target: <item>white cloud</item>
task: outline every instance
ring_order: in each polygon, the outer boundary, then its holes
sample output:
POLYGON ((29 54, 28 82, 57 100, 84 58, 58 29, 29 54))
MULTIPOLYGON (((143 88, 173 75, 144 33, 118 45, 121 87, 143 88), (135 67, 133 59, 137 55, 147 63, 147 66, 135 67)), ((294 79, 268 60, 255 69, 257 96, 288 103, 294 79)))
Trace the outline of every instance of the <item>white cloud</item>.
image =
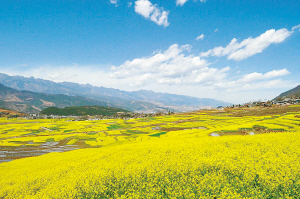
POLYGON ((267 31, 259 36, 255 38, 249 37, 251 38, 245 39, 239 43, 236 38, 232 39, 232 41, 225 47, 220 46, 202 53, 201 54, 202 57, 211 56, 228 56, 227 59, 232 59, 237 61, 245 59, 254 55, 260 53, 269 46, 274 43, 280 43, 282 42, 294 32, 288 30, 284 28, 276 31, 277 30, 272 29, 267 31))
POLYGON ((215 29, 214 32, 217 32, 218 30, 219 29, 215 29))
POLYGON ((147 19, 149 19, 159 25, 163 25, 165 27, 169 26, 168 17, 169 12, 163 10, 163 8, 158 8, 156 4, 154 5, 148 0, 138 0, 136 1, 135 2, 135 7, 134 5, 135 11, 135 12, 143 16, 147 19))
POLYGON ((182 6, 188 1, 186 0, 177 0, 176 3, 177 7, 178 5, 182 6))
POLYGON ((127 2, 129 8, 130 7, 132 6, 132 2, 127 2))
POLYGON ((110 3, 117 5, 118 4, 118 0, 110 0, 110 3))
MULTIPOLYGON (((176 3, 177 7, 178 5, 182 6, 189 0, 177 0, 176 3)), ((205 0, 200 0, 200 2, 204 3, 207 1, 205 0)))
POLYGON ((176 44, 172 44, 167 50, 163 52, 159 52, 149 57, 140 58, 124 62, 121 66, 112 66, 112 72, 110 77, 117 79, 127 79, 131 82, 138 82, 138 85, 142 85, 150 82, 160 84, 197 84, 211 82, 218 79, 221 80, 226 77, 227 73, 226 72, 231 68, 227 67, 223 69, 209 68, 207 61, 202 59, 198 56, 191 55, 185 55, 184 52, 190 50, 191 47, 189 45, 179 46, 176 44))
POLYGON ((128 85, 136 87, 144 87, 148 85, 165 85, 169 87, 174 85, 183 86, 190 86, 197 90, 197 87, 209 87, 214 90, 222 90, 226 92, 234 92, 265 89, 271 88, 271 86, 275 86, 279 88, 286 87, 287 84, 281 85, 285 82, 277 78, 291 74, 287 69, 274 70, 264 73, 253 72, 236 79, 234 76, 228 78, 231 68, 228 66, 221 69, 210 67, 210 63, 198 56, 191 54, 186 55, 184 52, 190 50, 191 46, 188 45, 180 46, 173 44, 166 50, 162 52, 158 52, 149 57, 139 58, 129 61, 124 62, 121 66, 113 66, 111 70, 110 77, 117 81, 121 80, 125 82, 131 82, 128 85))
POLYGON ((268 72, 264 74, 255 72, 250 74, 245 75, 245 76, 238 81, 242 82, 248 82, 260 80, 264 80, 273 78, 283 76, 290 74, 290 72, 286 69, 283 69, 279 70, 275 70, 268 72))
POLYGON ((300 23, 299 25, 295 25, 297 26, 292 27, 292 31, 295 31, 293 30, 299 29, 300 32, 300 23))
MULTIPOLYGON (((222 90, 226 92, 229 96, 231 93, 240 94, 243 92, 247 92, 249 93, 248 100, 253 99, 258 99, 258 96, 255 94, 262 91, 267 92, 272 91, 280 89, 286 89, 291 87, 286 85, 292 85, 292 83, 291 82, 280 79, 272 79, 274 80, 256 81, 252 82, 242 83, 239 81, 219 82, 214 85, 214 89, 218 90, 222 90), (251 95, 251 99, 250 97, 250 94, 251 95)), ((265 98, 269 96, 263 94, 261 95, 265 98)), ((277 94, 275 95, 277 95, 281 92, 277 92, 277 94)))
POLYGON ((206 35, 202 34, 195 39, 197 40, 203 40, 205 36, 206 35))
POLYGON ((244 90, 244 91, 255 90, 263 90, 273 88, 271 89, 278 88, 285 88, 288 84, 284 81, 280 79, 276 79, 276 78, 290 74, 290 72, 286 69, 282 69, 280 70, 276 70, 270 71, 264 74, 255 72, 248 74, 244 75, 242 78, 232 81, 228 80, 220 82, 218 82, 212 86, 216 89, 225 89, 229 92, 236 92, 244 90))

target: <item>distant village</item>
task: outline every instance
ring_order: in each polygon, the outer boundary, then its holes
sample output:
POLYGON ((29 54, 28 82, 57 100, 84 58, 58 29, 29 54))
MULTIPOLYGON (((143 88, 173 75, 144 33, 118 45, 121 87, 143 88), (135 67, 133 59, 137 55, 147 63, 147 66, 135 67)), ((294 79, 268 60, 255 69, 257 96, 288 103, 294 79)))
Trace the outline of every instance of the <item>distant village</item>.
POLYGON ((274 100, 269 101, 271 100, 265 102, 261 101, 257 101, 246 103, 242 105, 234 105, 231 107, 253 107, 257 106, 262 107, 271 107, 275 105, 292 105, 300 103, 300 99, 298 98, 284 98, 280 101, 274 100))
MULTIPOLYGON (((122 119, 126 120, 136 118, 142 118, 158 116, 175 114, 173 113, 175 112, 167 110, 166 110, 155 113, 136 113, 132 112, 128 113, 122 112, 117 112, 116 114, 109 116, 98 115, 94 116, 87 115, 85 116, 77 116, 73 115, 69 116, 47 115, 37 114, 38 113, 27 114, 23 116, 22 117, 22 118, 27 119, 59 119, 68 118, 72 120, 80 121, 87 120, 92 120, 113 119, 122 119)), ((250 102, 243 104, 235 104, 231 106, 220 106, 216 108, 220 110, 228 108, 240 108, 261 107, 268 107, 279 106, 290 105, 299 104, 300 102, 300 98, 289 98, 285 97, 280 100, 270 100, 265 102, 263 101, 256 101, 250 102)), ((8 116, 11 117, 19 117, 21 116, 13 115, 8 116)), ((205 109, 215 109, 212 107, 208 107, 205 109)))
POLYGON ((294 105, 300 103, 300 98, 290 98, 284 97, 280 100, 269 100, 265 102, 263 101, 256 101, 250 102, 243 104, 235 104, 231 106, 224 106, 226 107, 221 106, 217 107, 217 109, 232 108, 242 108, 259 107, 270 107, 277 106, 294 105))
POLYGON ((170 115, 175 113, 167 110, 166 110, 164 111, 163 111, 155 113, 136 113, 132 112, 128 113, 122 112, 117 112, 116 114, 109 116, 97 115, 89 116, 91 115, 83 116, 75 116, 73 115, 69 116, 49 115, 42 115, 34 113, 35 114, 29 114, 23 117, 23 118, 28 119, 60 119, 67 118, 71 119, 75 121, 96 120, 109 119, 122 119, 127 120, 137 118, 155 117, 154 116, 170 115))

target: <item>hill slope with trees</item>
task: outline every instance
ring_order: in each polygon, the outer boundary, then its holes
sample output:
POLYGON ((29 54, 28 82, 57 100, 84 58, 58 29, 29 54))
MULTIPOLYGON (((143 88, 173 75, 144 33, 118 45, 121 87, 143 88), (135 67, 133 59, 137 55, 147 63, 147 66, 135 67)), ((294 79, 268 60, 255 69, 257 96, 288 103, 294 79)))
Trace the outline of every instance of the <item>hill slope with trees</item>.
POLYGON ((300 85, 298 85, 298 86, 292 89, 282 93, 278 96, 275 98, 273 99, 276 100, 282 100, 284 98, 299 98, 300 96, 300 85))
POLYGON ((40 114, 49 115, 69 116, 84 116, 88 115, 93 116, 95 115, 110 116, 114 115, 118 113, 129 113, 130 111, 124 109, 111 107, 95 106, 81 106, 79 107, 67 107, 63 108, 51 107, 45 109, 40 112, 40 114))

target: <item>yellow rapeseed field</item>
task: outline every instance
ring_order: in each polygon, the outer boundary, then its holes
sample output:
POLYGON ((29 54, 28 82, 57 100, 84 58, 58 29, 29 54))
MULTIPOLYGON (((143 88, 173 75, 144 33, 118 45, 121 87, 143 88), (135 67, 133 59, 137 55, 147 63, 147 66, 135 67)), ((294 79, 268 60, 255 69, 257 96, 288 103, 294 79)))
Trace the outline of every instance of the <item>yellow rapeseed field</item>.
MULTIPOLYGON (((300 133, 299 129, 300 119, 297 113, 287 113, 282 115, 272 116, 231 117, 226 114, 222 115, 205 114, 201 112, 143 119, 100 121, 88 121, 74 122, 73 130, 67 120, 58 122, 40 121, 33 130, 40 129, 39 124, 44 125, 48 122, 46 130, 35 134, 44 133, 58 140, 70 138, 66 144, 74 144, 81 140, 85 140, 86 144, 95 147, 101 144, 101 148, 89 148, 60 153, 50 153, 45 155, 20 159, 0 164, 0 198, 131 198, 300 198, 300 133), (221 136, 213 137, 211 132, 221 136), (51 124, 56 127, 49 131, 51 124)), ((21 139, 20 143, 25 143, 28 137, 43 142, 42 136, 23 136, 28 129, 19 126, 19 138, 8 137, 2 138, 2 143, 13 143, 6 140, 21 139)), ((12 126, 1 125, 2 131, 9 132, 12 126)), ((9 133, 0 134, 4 136, 9 133)))

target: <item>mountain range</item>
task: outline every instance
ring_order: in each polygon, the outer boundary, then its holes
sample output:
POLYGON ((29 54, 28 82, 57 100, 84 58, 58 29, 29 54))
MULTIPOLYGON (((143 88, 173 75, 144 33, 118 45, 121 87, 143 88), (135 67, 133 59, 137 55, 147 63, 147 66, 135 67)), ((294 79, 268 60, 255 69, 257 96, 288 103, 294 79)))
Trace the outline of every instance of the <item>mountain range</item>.
POLYGON ((61 94, 49 94, 39 93, 28 91, 19 91, 0 84, 0 107, 3 108, 20 112, 29 113, 38 113, 44 109, 48 107, 56 107, 61 108, 73 106, 90 106, 94 105, 105 106, 110 106, 109 103, 99 101, 78 96, 69 96, 61 94))
MULTIPOLYGON (((49 94, 53 95, 63 94, 64 96, 75 97, 81 97, 80 99, 95 103, 96 104, 83 104, 86 105, 95 105, 108 106, 125 109, 136 112, 155 112, 164 110, 181 111, 188 111, 200 109, 204 107, 211 107, 232 105, 230 103, 208 98, 199 98, 181 95, 172 94, 156 92, 145 90, 134 91, 130 92, 117 89, 93 86, 89 84, 82 84, 67 82, 63 82, 59 83, 47 80, 30 77, 31 78, 20 76, 11 76, 1 73, 0 74, 0 83, 6 86, 20 91, 24 90, 39 93, 44 93, 44 95, 49 94)), ((60 108, 69 106, 69 104, 60 105, 60 108)))

